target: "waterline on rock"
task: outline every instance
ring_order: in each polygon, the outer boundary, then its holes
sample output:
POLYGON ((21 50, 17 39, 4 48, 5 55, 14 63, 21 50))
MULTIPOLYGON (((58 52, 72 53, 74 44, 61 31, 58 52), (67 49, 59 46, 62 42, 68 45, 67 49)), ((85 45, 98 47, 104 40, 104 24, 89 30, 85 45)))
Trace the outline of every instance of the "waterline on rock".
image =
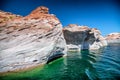
POLYGON ((120 46, 118 45, 116 46, 109 46, 103 49, 96 51, 94 51, 84 50, 80 52, 78 51, 69 51, 67 55, 67 56, 62 57, 55 60, 41 67, 36 68, 29 71, 22 72, 18 73, 12 73, 8 75, 0 76, 0 79, 3 80, 8 80, 6 79, 12 80, 16 79, 21 80, 26 80, 24 79, 31 80, 38 80, 36 79, 45 80, 109 80, 117 80, 118 77, 119 79, 120 71, 120 64, 119 66, 120 61, 119 59, 120 57, 118 51, 120 50, 120 46), (114 51, 109 51, 112 49, 114 51))

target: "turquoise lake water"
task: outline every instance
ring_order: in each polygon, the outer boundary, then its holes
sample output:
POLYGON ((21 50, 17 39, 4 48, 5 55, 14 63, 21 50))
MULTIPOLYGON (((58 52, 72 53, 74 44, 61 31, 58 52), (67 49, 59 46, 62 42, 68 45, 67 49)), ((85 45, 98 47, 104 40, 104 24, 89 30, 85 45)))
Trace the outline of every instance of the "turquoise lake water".
POLYGON ((91 51, 86 50, 79 52, 68 52, 68 55, 65 57, 60 58, 49 63, 43 66, 27 71, 16 73, 12 73, 2 76, 0 76, 0 80, 120 80, 120 48, 120 44, 112 44, 102 49, 95 51, 89 52, 91 51))

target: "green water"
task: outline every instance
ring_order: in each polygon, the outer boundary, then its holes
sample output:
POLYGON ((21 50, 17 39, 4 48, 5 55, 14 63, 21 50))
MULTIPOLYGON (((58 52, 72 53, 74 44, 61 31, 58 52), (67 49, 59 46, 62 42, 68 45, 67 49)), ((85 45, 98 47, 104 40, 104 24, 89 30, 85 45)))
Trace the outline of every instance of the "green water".
POLYGON ((65 57, 60 58, 49 63, 44 66, 39 67, 31 70, 29 71, 22 72, 16 73, 10 73, 9 75, 1 76, 0 75, 0 80, 118 80, 120 73, 120 45, 112 45, 103 49, 91 52, 87 50, 79 52, 68 52, 68 55, 65 57))

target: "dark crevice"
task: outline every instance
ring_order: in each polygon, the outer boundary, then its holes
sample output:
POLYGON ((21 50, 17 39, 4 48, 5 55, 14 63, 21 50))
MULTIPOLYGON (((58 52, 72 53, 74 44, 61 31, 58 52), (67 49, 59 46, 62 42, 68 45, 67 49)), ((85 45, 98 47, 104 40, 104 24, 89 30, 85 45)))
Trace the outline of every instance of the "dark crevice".
POLYGON ((24 27, 26 28, 22 28, 17 31, 22 31, 22 30, 30 28, 31 27, 24 27))
POLYGON ((47 36, 53 33, 51 32, 45 35, 46 36, 47 36))
POLYGON ((39 60, 33 60, 33 62, 37 62, 39 60))
POLYGON ((0 40, 0 41, 8 38, 6 37, 1 39, 0 40))
POLYGON ((56 54, 58 55, 54 55, 48 58, 47 64, 48 64, 53 61, 63 56, 65 54, 56 54))
POLYGON ((10 31, 6 32, 6 34, 9 34, 13 32, 14 31, 10 31))

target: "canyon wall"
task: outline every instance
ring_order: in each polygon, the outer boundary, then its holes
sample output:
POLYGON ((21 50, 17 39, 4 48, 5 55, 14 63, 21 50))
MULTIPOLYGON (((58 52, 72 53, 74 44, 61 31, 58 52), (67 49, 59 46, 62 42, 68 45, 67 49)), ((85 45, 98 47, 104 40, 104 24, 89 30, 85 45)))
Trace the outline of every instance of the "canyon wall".
POLYGON ((104 38, 107 40, 108 44, 114 43, 118 43, 116 44, 120 43, 120 33, 111 33, 104 38))
POLYGON ((90 28, 86 26, 80 26, 75 24, 71 24, 63 28, 61 27, 63 27, 59 20, 56 18, 54 14, 49 14, 49 10, 47 7, 41 6, 34 10, 28 15, 24 17, 19 15, 12 14, 7 12, 0 11, 0 73, 3 72, 5 72, 19 70, 25 69, 36 66, 38 65, 47 63, 53 59, 56 58, 60 57, 64 55, 67 55, 67 50, 82 50, 86 49, 93 50, 99 49, 105 46, 107 46, 107 43, 104 37, 100 35, 102 34, 101 33, 98 29, 94 28, 90 28))
POLYGON ((4 72, 18 70, 24 69, 39 65, 40 64, 44 64, 46 63, 53 58, 62 56, 66 54, 66 43, 63 36, 62 30, 62 26, 59 20, 53 14, 49 14, 48 9, 48 8, 42 6, 40 7, 39 7, 30 13, 29 15, 24 17, 17 15, 1 11, 0 12, 0 72, 4 72))
POLYGON ((69 25, 65 27, 64 27, 63 31, 65 40, 66 40, 68 50, 77 50, 75 49, 80 50, 86 49, 93 50, 98 49, 102 47, 107 46, 107 43, 103 36, 102 37, 100 31, 95 28, 90 28, 86 26, 80 26, 75 24, 71 24, 69 25))

